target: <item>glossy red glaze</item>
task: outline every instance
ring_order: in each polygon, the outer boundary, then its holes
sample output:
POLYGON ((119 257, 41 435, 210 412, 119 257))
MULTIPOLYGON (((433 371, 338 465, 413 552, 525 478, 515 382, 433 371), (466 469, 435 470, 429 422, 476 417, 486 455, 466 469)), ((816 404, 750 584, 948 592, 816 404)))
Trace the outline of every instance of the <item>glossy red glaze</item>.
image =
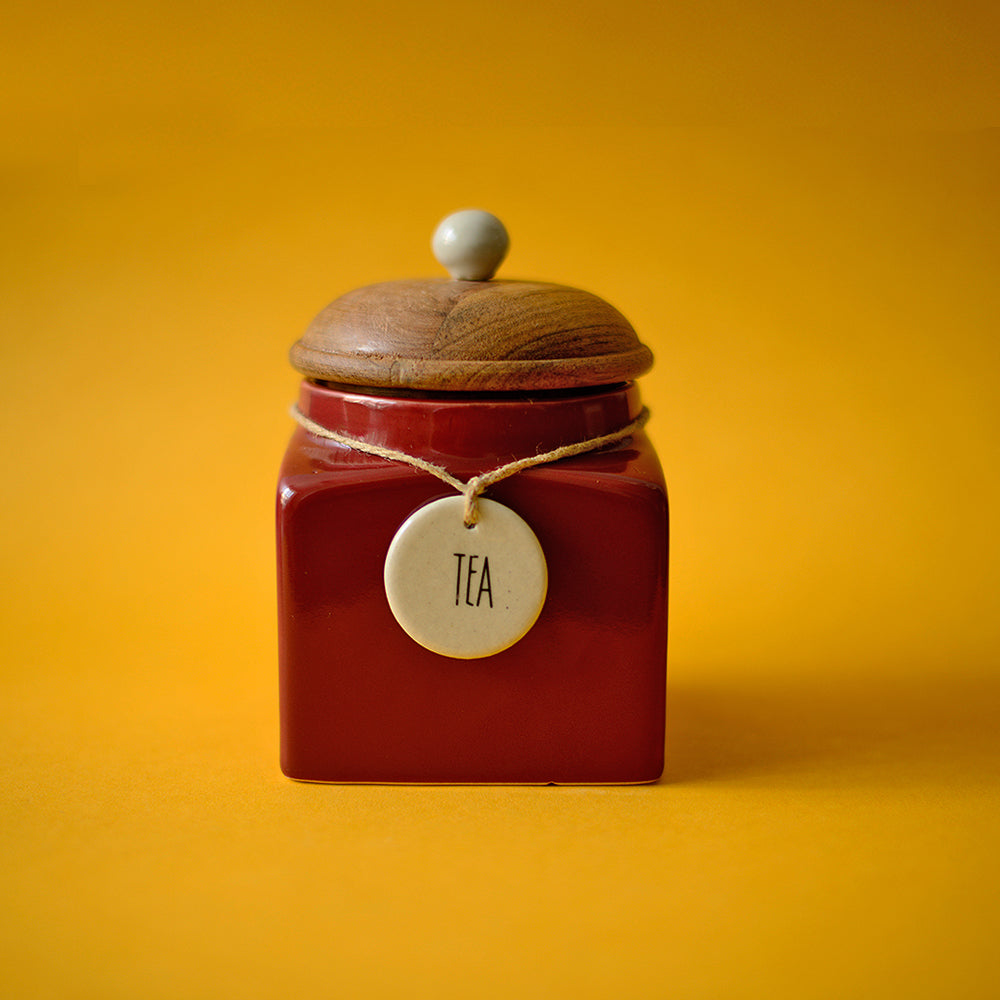
MULTIPOLYGON (((611 448, 523 471, 491 487, 487 495, 517 512, 535 531, 547 558, 550 579, 546 603, 534 628, 514 646, 489 658, 461 660, 440 656, 414 643, 392 617, 383 588, 383 561, 396 530, 414 510, 453 491, 424 472, 349 449, 296 429, 281 471, 277 512, 280 628, 282 769, 290 777, 310 781, 363 782, 627 783, 655 781, 663 771, 668 535, 666 494, 660 465, 643 432, 611 448)), ((299 406, 312 420, 345 434, 423 457, 464 478, 527 455, 616 430, 634 420, 641 406, 635 385, 571 395, 445 399, 384 397, 327 388, 304 382, 299 406)))

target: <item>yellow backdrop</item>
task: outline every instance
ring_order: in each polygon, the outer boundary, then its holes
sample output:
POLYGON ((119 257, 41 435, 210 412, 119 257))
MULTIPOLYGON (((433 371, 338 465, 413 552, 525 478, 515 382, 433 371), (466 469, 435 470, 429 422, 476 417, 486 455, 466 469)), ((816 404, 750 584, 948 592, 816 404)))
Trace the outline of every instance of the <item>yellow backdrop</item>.
POLYGON ((8 14, 2 65, 4 522, 4 720, 0 993, 16 998, 425 997, 994 997, 996 993, 998 782, 998 262, 1000 143, 996 5, 952 3, 510 3, 57 4, 42 1, 8 14), (405 788, 308 786, 288 782, 277 772, 272 493, 297 383, 284 351, 333 296, 370 281, 438 273, 427 244, 438 217, 471 205, 502 216, 514 242, 502 274, 581 285, 619 306, 658 356, 643 385, 672 496, 674 532, 667 777, 640 788, 405 788))

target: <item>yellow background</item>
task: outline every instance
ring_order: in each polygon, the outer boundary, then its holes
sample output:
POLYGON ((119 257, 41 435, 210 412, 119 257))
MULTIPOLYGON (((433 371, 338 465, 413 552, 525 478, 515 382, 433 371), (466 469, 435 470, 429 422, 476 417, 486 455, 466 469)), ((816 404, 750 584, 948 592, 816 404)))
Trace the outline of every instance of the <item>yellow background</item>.
POLYGON ((985 3, 545 3, 42 3, 4 14, 0 146, 3 182, 3 769, 0 993, 16 998, 423 997, 996 997, 998 777, 998 237, 1000 218, 998 7, 985 3), (503 275, 567 282, 599 293, 627 314, 658 358, 643 387, 671 491, 674 518, 667 777, 654 787, 596 789, 323 787, 288 783, 277 771, 272 491, 297 382, 284 351, 333 296, 370 281, 438 273, 427 243, 438 217, 473 204, 504 218, 514 241, 503 275))

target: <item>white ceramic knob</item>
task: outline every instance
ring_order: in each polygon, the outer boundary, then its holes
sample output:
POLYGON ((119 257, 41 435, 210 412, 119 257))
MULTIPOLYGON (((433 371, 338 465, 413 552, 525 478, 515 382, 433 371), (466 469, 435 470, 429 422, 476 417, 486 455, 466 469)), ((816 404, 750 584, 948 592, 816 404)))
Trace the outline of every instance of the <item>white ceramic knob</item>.
POLYGON ((435 257, 448 271, 453 278, 463 280, 487 280, 492 277, 504 259, 509 248, 509 236, 502 222, 492 214, 481 210, 469 209, 450 214, 439 224, 432 238, 432 247, 435 257))

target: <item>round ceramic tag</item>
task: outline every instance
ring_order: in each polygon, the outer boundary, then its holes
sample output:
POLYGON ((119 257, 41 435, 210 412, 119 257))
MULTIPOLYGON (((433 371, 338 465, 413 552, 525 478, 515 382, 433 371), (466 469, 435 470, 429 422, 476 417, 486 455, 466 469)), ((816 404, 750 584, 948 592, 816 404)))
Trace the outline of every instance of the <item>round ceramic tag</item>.
POLYGON ((456 496, 434 501, 414 512, 399 529, 391 542, 385 562, 384 579, 388 603, 398 623, 415 642, 441 655, 458 658, 478 658, 493 655, 513 645, 529 631, 542 611, 547 589, 547 567, 541 547, 530 527, 515 512, 496 502, 479 498, 479 521, 469 528, 463 522, 464 497, 456 496))

